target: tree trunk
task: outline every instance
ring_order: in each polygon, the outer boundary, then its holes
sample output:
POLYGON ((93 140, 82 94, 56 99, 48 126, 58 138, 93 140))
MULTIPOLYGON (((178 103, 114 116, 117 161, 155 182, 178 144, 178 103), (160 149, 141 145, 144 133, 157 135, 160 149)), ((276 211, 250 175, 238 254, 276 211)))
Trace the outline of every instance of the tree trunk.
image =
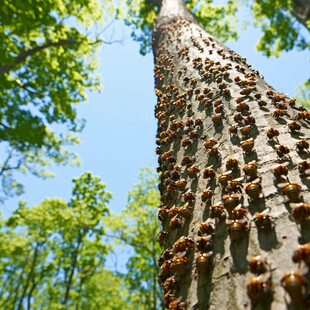
POLYGON ((72 260, 72 264, 68 281, 65 281, 66 289, 62 304, 66 306, 69 298, 69 294, 72 286, 74 273, 78 263, 78 258, 80 247, 81 246, 84 235, 80 232, 79 232, 77 240, 77 245, 73 254, 72 260))
POLYGON ((300 264, 292 262, 292 256, 298 245, 310 242, 309 205, 296 203, 310 200, 307 163, 299 164, 309 158, 307 141, 299 142, 310 137, 309 114, 284 95, 278 93, 242 58, 203 30, 186 9, 183 0, 163 0, 160 12, 154 23, 152 42, 155 62, 155 89, 158 100, 155 111, 158 122, 157 142, 161 175, 160 191, 163 205, 158 213, 168 237, 162 231, 157 238, 168 251, 158 260, 162 271, 158 278, 165 290, 164 304, 172 309, 292 309, 306 309, 307 279, 305 261, 309 261, 309 254, 300 249, 294 260, 300 264), (261 254, 256 266, 253 260, 249 271, 249 258, 261 254), (300 273, 284 278, 286 272, 300 268, 300 273), (283 164, 277 171, 284 174, 276 176, 273 166, 283 164), (175 243, 182 235, 191 239, 175 243), (206 220, 206 226, 200 226, 206 220))
POLYGON ((35 247, 33 256, 32 261, 31 268, 27 277, 25 285, 23 289, 22 295, 21 295, 17 309, 19 310, 23 308, 23 301, 26 295, 27 290, 28 290, 31 279, 33 278, 36 271, 35 269, 38 257, 39 249, 41 245, 39 242, 37 242, 35 247))

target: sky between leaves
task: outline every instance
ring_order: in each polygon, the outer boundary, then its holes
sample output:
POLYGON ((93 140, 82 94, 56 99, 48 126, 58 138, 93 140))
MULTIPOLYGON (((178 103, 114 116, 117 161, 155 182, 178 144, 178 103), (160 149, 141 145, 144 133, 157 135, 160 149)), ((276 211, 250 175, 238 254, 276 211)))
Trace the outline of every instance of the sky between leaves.
MULTIPOLYGON (((80 118, 86 118, 86 127, 81 135, 82 144, 70 148, 81 155, 82 163, 81 167, 56 167, 52 169, 56 174, 56 178, 43 180, 30 176, 19 176, 19 180, 25 184, 25 194, 19 197, 6 200, 2 207, 3 215, 8 216, 17 206, 18 199, 26 201, 28 206, 34 206, 44 199, 50 197, 59 197, 68 200, 71 194, 72 178, 80 175, 86 171, 91 171, 94 175, 98 175, 107 186, 106 189, 115 194, 109 206, 112 211, 119 213, 125 206, 127 202, 127 193, 136 182, 140 167, 148 166, 155 169, 157 165, 157 159, 155 155, 155 145, 156 123, 154 116, 154 108, 156 101, 154 90, 153 67, 153 54, 148 54, 142 57, 139 53, 139 44, 130 38, 130 29, 126 28, 121 21, 115 21, 106 31, 103 35, 105 40, 122 40, 122 43, 106 44, 102 46, 98 55, 100 62, 99 72, 102 76, 103 92, 88 94, 89 100, 78 107, 78 114, 80 118)), ((288 93, 289 97, 296 95, 296 85, 304 82, 309 76, 310 69, 309 52, 298 52, 294 50, 287 53, 283 53, 279 59, 272 58, 268 59, 254 49, 260 35, 260 31, 250 27, 246 31, 240 32, 240 39, 236 42, 225 42, 228 46, 243 57, 247 57, 247 62, 262 73, 268 83, 280 92, 288 93)), ((250 18, 247 12, 242 14, 239 19, 250 18)))

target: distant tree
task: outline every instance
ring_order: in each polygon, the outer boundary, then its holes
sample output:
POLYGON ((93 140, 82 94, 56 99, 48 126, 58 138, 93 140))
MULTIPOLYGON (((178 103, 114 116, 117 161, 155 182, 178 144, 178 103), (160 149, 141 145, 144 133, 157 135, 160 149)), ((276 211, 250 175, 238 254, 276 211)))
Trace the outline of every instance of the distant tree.
MULTIPOLYGON (((0 282, 0 308, 17 310, 26 309, 94 309, 98 304, 98 296, 94 292, 91 299, 90 288, 95 286, 93 276, 100 274, 107 274, 98 284, 97 289, 103 289, 106 285, 112 290, 120 289, 122 281, 119 277, 113 278, 113 273, 103 269, 104 263, 109 247, 102 238, 105 233, 104 219, 109 215, 107 204, 111 198, 111 194, 105 190, 105 186, 98 177, 94 177, 89 173, 85 173, 78 178, 73 179, 74 184, 71 201, 67 202, 61 199, 46 199, 37 206, 30 208, 26 207, 25 203, 21 203, 9 219, 1 221, 1 225, 0 282)), ((108 296, 101 290, 100 304, 111 304, 113 296, 108 296)), ((121 300, 113 300, 115 305, 122 304, 121 300)), ((112 307, 107 309, 118 309, 112 307)))
POLYGON ((303 105, 308 107, 309 109, 310 105, 310 79, 303 84, 305 85, 301 85, 298 87, 298 91, 296 96, 299 102, 303 105))
POLYGON ((95 54, 98 47, 102 41, 95 29, 95 24, 100 28, 99 21, 110 19, 114 11, 114 6, 111 0, 105 0, 102 7, 100 0, 53 0, 17 1, 1 0, 0 23, 0 143, 1 153, 0 162, 0 201, 9 195, 19 194, 23 191, 23 187, 14 176, 17 171, 24 173, 28 172, 41 177, 52 176, 45 168, 53 163, 60 164, 75 164, 79 163, 77 155, 72 153, 64 147, 79 143, 77 135, 84 126, 84 121, 78 119, 76 112, 76 105, 86 100, 86 90, 100 90, 100 77, 95 74, 98 64, 95 54))
POLYGON ((87 278, 84 283, 84 287, 79 296, 80 302, 80 306, 73 309, 101 310, 99 309, 110 310, 121 310, 119 309, 133 310, 138 309, 130 300, 139 300, 139 297, 134 298, 132 293, 131 295, 122 275, 118 274, 114 274, 113 272, 102 267, 93 274, 93 276, 87 278))
POLYGON ((116 243, 131 248, 130 256, 126 264, 127 272, 124 276, 126 286, 129 291, 128 302, 128 306, 132 306, 133 309, 146 310, 156 310, 162 308, 161 290, 157 278, 159 271, 157 264, 157 259, 160 254, 160 248, 158 242, 156 242, 156 237, 159 228, 159 224, 156 216, 157 208, 160 202, 159 197, 159 193, 157 188, 158 176, 149 169, 144 167, 139 175, 139 183, 134 185, 132 190, 128 194, 128 204, 122 211, 120 215, 115 215, 107 219, 110 223, 110 235, 116 243))

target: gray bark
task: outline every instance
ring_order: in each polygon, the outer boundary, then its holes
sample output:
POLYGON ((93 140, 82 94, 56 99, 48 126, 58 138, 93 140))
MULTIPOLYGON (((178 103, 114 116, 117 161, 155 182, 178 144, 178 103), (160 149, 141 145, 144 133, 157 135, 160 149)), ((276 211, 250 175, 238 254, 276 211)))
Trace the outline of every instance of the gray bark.
MULTIPOLYGON (((292 216, 293 209, 278 183, 297 182, 301 187, 301 193, 297 200, 310 202, 309 188, 310 184, 306 174, 299 173, 298 164, 302 161, 309 159, 309 151, 298 151, 296 147, 297 141, 310 137, 310 127, 309 120, 296 120, 301 126, 300 132, 291 132, 288 126, 300 112, 297 106, 289 106, 290 99, 284 96, 278 97, 278 93, 242 58, 199 27, 192 15, 186 10, 182 0, 163 0, 161 11, 154 24, 152 43, 155 63, 155 85, 158 98, 155 113, 158 119, 159 169, 162 173, 159 187, 163 204, 170 208, 185 205, 184 192, 193 191, 196 200, 188 205, 192 206, 190 218, 184 218, 180 213, 176 216, 182 221, 182 227, 174 230, 169 227, 171 220, 167 216, 163 221, 163 229, 169 233, 166 241, 162 241, 165 249, 173 250, 174 243, 182 236, 186 236, 197 242, 200 224, 210 217, 210 206, 218 202, 223 203, 223 195, 229 193, 228 188, 219 185, 217 177, 227 171, 226 164, 228 158, 237 159, 239 169, 232 172, 233 179, 244 175, 244 182, 251 181, 256 178, 246 177, 242 168, 248 163, 254 161, 258 168, 257 178, 262 187, 262 196, 258 199, 252 200, 245 191, 246 183, 241 188, 241 192, 236 194, 240 199, 242 207, 248 211, 243 219, 247 221, 241 240, 235 241, 231 239, 225 219, 209 219, 216 229, 212 237, 213 249, 213 259, 206 274, 198 273, 195 260, 202 251, 195 246, 181 253, 190 260, 183 275, 170 269, 168 275, 160 276, 162 283, 168 277, 174 277, 176 283, 165 299, 172 309, 304 309, 308 307, 303 299, 292 302, 281 284, 281 280, 287 271, 300 269, 301 274, 307 279, 305 263, 297 264, 292 261, 292 255, 299 245, 310 241, 310 227, 308 219, 300 221, 295 220, 292 216), (247 286, 254 275, 248 268, 249 256, 261 255, 267 259, 269 270, 262 276, 271 281, 263 285, 265 286, 263 297, 253 300, 247 295, 247 286), (269 208, 274 227, 268 232, 258 228, 255 223, 256 212, 261 212, 269 208), (239 97, 249 107, 249 111, 242 112, 243 121, 237 124, 237 135, 228 133, 229 127, 236 124, 235 118, 239 97), (185 155, 194 157, 193 165, 200 169, 196 178, 190 178, 187 169, 192 166, 182 166, 181 161, 185 155), (176 122, 185 122, 189 119, 202 119, 202 125, 176 130, 171 125, 176 122), (203 144, 212 137, 216 140, 219 152, 218 156, 209 155, 203 144), (176 190, 168 191, 168 184, 183 177, 188 182, 185 191, 176 190), (288 177, 276 178, 274 172, 274 165, 288 162, 288 177), (245 139, 239 131, 246 126, 244 119, 248 116, 253 116, 256 124, 250 124, 250 136, 245 139), (249 138, 253 139, 254 150, 246 154, 240 144, 249 138), (214 191, 214 197, 206 203, 202 201, 201 194, 207 187, 214 191), (276 104, 286 103, 288 109, 283 111, 283 117, 275 118, 276 104), (183 148, 181 139, 189 138, 190 130, 197 130, 197 137, 191 138, 191 145, 183 148), (203 178, 203 171, 207 166, 215 170, 215 177, 210 179, 203 178), (266 134, 269 128, 279 130, 279 137, 268 140, 266 134), (243 86, 241 82, 234 82, 237 77, 242 81, 250 81, 247 77, 254 76, 255 86, 243 86), (283 145, 291 151, 281 158, 277 152, 277 145, 283 145), (202 100, 197 99, 201 94, 212 99, 210 107, 206 108, 202 100), (214 104, 218 100, 223 101, 223 113, 216 113, 214 104), (222 121, 218 124, 214 124, 212 117, 216 114, 222 114, 222 121), (174 166, 180 166, 180 175, 172 180, 174 166), (166 159, 162 155, 171 150, 173 155, 166 159), (254 87, 250 94, 244 95, 244 89, 254 87), (258 103, 262 99, 268 104, 262 108, 258 103), (230 94, 226 96, 222 87, 228 89, 230 94), (273 90, 273 95, 267 96, 267 92, 273 90), (185 99, 185 103, 181 105, 179 99, 185 99), (266 289, 268 283, 271 283, 271 289, 266 289), (194 90, 191 96, 187 90, 194 90), (201 57, 202 66, 198 66, 201 57), (207 88, 206 95, 202 92, 207 88)), ((308 296, 306 287, 301 285, 304 299, 308 296)), ((231 219, 232 215, 225 210, 226 217, 231 219)), ((181 255, 174 250, 174 257, 181 255)))

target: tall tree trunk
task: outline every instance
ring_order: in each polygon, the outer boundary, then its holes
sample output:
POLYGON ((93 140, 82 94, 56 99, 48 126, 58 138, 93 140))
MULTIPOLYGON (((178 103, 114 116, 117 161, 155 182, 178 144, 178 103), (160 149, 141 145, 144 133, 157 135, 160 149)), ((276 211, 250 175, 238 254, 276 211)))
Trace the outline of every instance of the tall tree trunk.
POLYGON ((300 261, 300 266, 292 261, 292 256, 298 245, 310 242, 309 205, 296 205, 297 201, 310 201, 306 164, 298 165, 309 158, 306 141, 298 143, 302 139, 310 137, 309 115, 283 94, 279 94, 242 58, 203 30, 186 9, 183 0, 163 0, 160 12, 154 23, 152 42, 155 62, 155 89, 158 99, 155 111, 158 122, 157 142, 161 175, 160 191, 162 203, 159 213, 165 233, 160 233, 158 239, 169 251, 159 260, 162 271, 158 278, 165 290, 165 305, 175 309, 280 309, 306 309, 306 280, 304 259, 310 259, 300 249, 295 259, 300 261), (249 258, 261 254, 267 261, 257 258, 260 267, 255 267, 254 259, 249 272, 249 258), (275 176, 274 165, 285 164, 277 171, 284 172, 283 176, 275 176), (282 278, 291 270, 297 271, 301 267, 300 276, 294 272, 291 277, 282 278), (174 244, 183 235, 194 241, 187 240, 174 244), (291 299, 284 286, 293 294, 291 299), (232 181, 241 176, 243 180, 232 181), (200 226, 205 220, 208 225, 200 226), (232 209, 240 204, 242 208, 232 209), (287 183, 284 188, 279 184, 287 183), (261 216, 256 213, 265 211, 261 216), (285 177, 286 167, 289 173, 285 177))
POLYGON ((19 310, 23 308, 23 301, 26 295, 26 293, 29 287, 30 282, 34 275, 32 274, 35 274, 36 270, 35 270, 38 257, 39 249, 41 245, 39 242, 37 242, 35 247, 33 256, 32 261, 31 268, 27 277, 26 282, 21 295, 17 309, 19 310))
POLYGON ((69 294, 72 286, 74 273, 77 267, 78 261, 78 257, 80 249, 84 235, 83 236, 81 232, 79 232, 77 239, 77 245, 73 254, 72 261, 72 265, 70 271, 69 278, 66 282, 65 280, 66 288, 65 294, 63 299, 62 304, 66 306, 69 298, 69 294))

